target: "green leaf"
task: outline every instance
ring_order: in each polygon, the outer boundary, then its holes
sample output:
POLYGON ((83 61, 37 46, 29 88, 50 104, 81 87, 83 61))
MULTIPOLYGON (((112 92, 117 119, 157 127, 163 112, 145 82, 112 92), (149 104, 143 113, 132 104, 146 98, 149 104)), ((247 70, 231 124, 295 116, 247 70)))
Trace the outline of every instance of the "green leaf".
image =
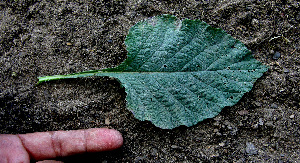
POLYGON ((89 71, 75 74, 50 76, 39 78, 39 82, 61 79, 91 76, 108 76, 117 78, 124 87, 127 94, 126 100, 128 109, 133 112, 134 116, 143 121, 147 120, 159 127, 165 129, 171 129, 181 125, 190 126, 194 125, 203 120, 218 115, 224 106, 231 106, 237 103, 245 93, 251 90, 255 81, 268 69, 263 65, 252 57, 251 53, 241 41, 236 40, 222 30, 213 28, 204 22, 197 20, 188 20, 190 19, 178 20, 175 16, 167 15, 161 15, 139 22, 130 29, 125 42, 128 53, 127 59, 117 67, 96 71, 89 71))

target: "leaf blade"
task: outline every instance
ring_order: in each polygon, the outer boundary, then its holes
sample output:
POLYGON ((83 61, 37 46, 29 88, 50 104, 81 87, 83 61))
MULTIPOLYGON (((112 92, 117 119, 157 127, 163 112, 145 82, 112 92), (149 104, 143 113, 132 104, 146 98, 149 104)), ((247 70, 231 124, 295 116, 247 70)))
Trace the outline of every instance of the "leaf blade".
MULTIPOLYGON (((130 85, 131 89, 125 87, 127 91, 128 96, 133 96, 136 101, 141 94, 151 94, 154 96, 145 96, 138 100, 141 104, 130 109, 136 116, 139 120, 148 120, 158 127, 170 129, 182 125, 191 126, 207 118, 211 118, 217 115, 226 106, 231 106, 240 100, 243 94, 251 90, 255 81, 268 69, 253 58, 250 51, 246 48, 244 44, 230 36, 220 29, 214 29, 205 23, 198 20, 190 20, 186 19, 182 21, 173 16, 167 15, 162 15, 138 23, 131 29, 125 42, 128 52, 128 60, 132 61, 127 66, 122 72, 142 72, 135 75, 134 81, 143 80, 139 86, 134 85, 130 85), (139 90, 148 89, 146 93, 131 93, 132 88, 139 90), (149 72, 145 78, 143 72, 149 72), (152 42, 154 37, 157 42, 152 42), (144 79, 148 77, 148 81, 144 79)), ((122 81, 122 75, 114 76, 124 83, 130 83, 130 80, 122 81)), ((132 105, 135 101, 127 100, 128 105, 132 105)))
POLYGON ((53 80, 65 78, 71 78, 93 76, 109 76, 118 79, 125 88, 126 94, 127 108, 131 111, 137 119, 150 121, 155 125, 164 129, 171 129, 181 125, 192 126, 205 119, 215 117, 226 106, 231 106, 238 102, 246 92, 251 90, 255 81, 262 76, 268 68, 253 58, 250 52, 245 45, 220 29, 215 29, 200 20, 188 20, 190 19, 178 20, 175 16, 167 15, 161 15, 139 22, 130 29, 125 41, 128 53, 125 61, 115 68, 110 68, 97 71, 89 71, 81 73, 44 78, 42 80, 53 80))

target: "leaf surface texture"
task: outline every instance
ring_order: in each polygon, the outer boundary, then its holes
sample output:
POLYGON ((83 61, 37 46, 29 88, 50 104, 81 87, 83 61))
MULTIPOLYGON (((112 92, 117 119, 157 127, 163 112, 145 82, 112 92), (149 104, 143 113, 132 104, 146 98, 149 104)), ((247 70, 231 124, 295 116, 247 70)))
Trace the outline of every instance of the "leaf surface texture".
POLYGON ((142 121, 146 120, 150 121, 155 125, 164 129, 171 129, 181 125, 190 126, 194 125, 203 120, 218 115, 225 106, 231 106, 237 103, 245 93, 251 90, 255 81, 268 69, 254 58, 244 44, 228 35, 223 30, 213 28, 201 20, 178 19, 174 16, 168 15, 161 15, 139 22, 130 29, 125 41, 128 53, 127 58, 124 62, 117 67, 105 69, 100 71, 87 72, 80 75, 66 76, 61 78, 82 77, 94 75, 99 76, 108 76, 117 78, 124 87, 127 94, 126 100, 128 109, 133 112, 134 116, 142 121))

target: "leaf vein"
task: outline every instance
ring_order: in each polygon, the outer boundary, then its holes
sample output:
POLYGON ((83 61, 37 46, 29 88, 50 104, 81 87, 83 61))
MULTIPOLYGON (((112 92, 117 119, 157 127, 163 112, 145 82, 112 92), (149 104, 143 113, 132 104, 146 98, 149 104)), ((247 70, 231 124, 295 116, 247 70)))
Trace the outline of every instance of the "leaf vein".
MULTIPOLYGON (((154 51, 150 56, 150 57, 145 60, 137 69, 139 71, 144 64, 149 61, 149 60, 153 55, 156 51, 154 51)), ((163 36, 164 34, 164 38, 163 41, 160 42, 162 42, 159 47, 159 48, 156 49, 160 49, 165 41, 166 39, 166 35, 168 30, 165 30, 163 36)))

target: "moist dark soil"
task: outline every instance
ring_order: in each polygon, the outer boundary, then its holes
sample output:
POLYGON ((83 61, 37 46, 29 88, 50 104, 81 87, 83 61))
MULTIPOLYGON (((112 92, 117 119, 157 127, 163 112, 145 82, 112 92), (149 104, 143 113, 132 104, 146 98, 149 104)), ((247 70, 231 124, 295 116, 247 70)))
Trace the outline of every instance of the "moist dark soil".
POLYGON ((59 0, 48 1, 43 0, 0 1, 0 134, 11 134, 61 130, 70 130, 103 127, 113 128, 121 132, 124 138, 124 144, 122 148, 109 152, 85 154, 56 159, 66 162, 204 162, 300 162, 300 97, 299 92, 300 78, 299 31, 300 23, 300 3, 292 0, 250 0, 209 1, 204 0, 169 1, 163 0, 142 1, 138 0, 107 0, 103 1, 59 0), (240 40, 252 51, 255 58, 271 68, 256 82, 252 90, 244 95, 242 99, 234 106, 224 108, 220 114, 214 118, 203 121, 192 127, 181 126, 171 130, 166 130, 155 127, 151 122, 137 120, 126 108, 125 91, 115 79, 104 77, 96 77, 55 81, 37 85, 37 77, 49 75, 63 74, 114 67, 126 59, 126 49, 124 41, 130 27, 139 21, 159 14, 172 14, 179 18, 200 19, 217 28, 221 28, 234 37, 240 40))

